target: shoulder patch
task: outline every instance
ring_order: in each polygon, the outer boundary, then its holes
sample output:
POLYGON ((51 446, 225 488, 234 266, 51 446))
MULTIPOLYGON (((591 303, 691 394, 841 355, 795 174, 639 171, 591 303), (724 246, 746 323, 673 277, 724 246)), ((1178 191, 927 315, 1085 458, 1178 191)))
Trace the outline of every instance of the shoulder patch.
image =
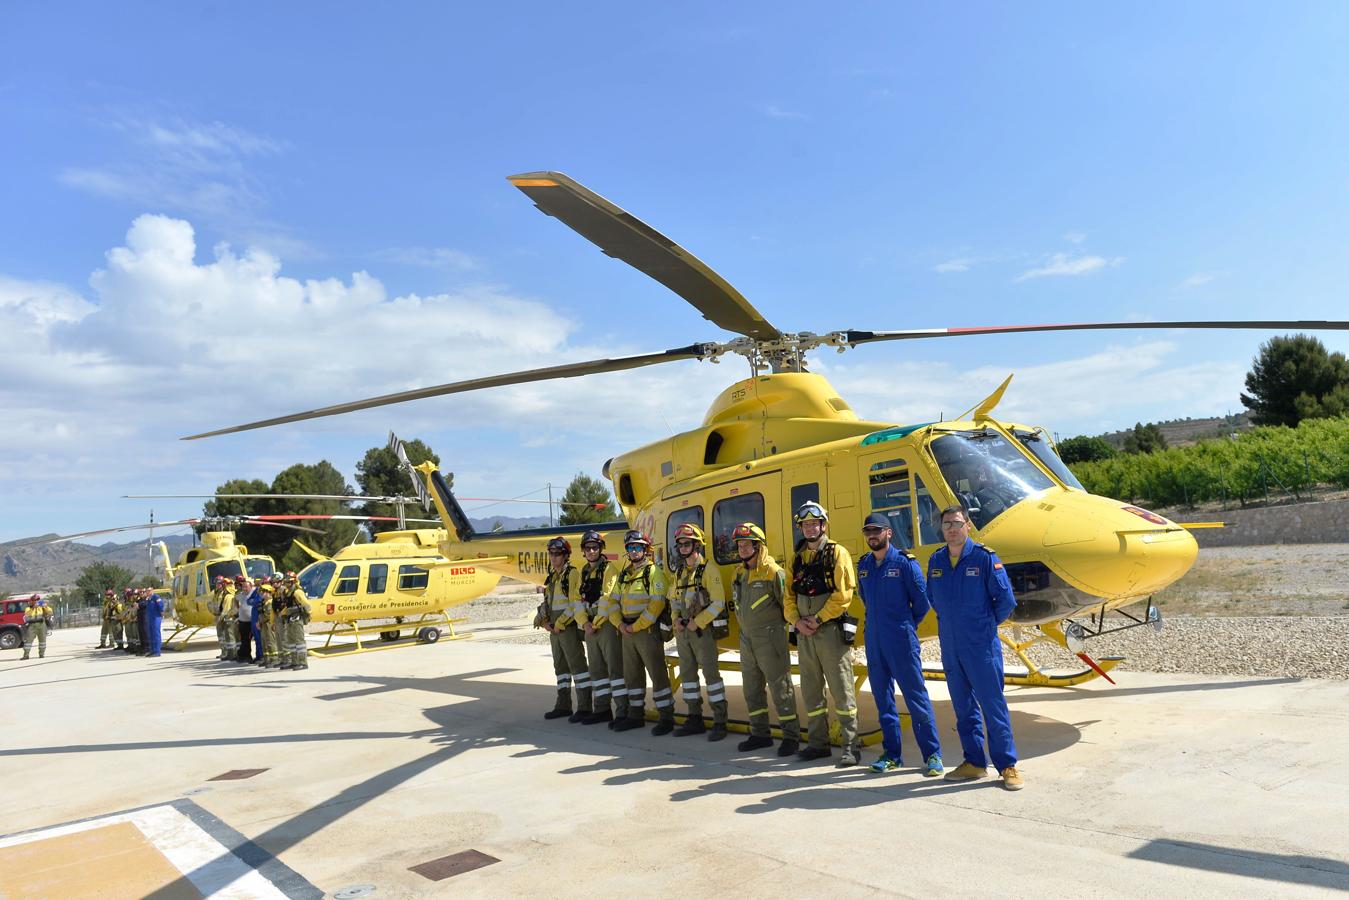
POLYGON ((902 551, 902 555, 911 560, 916 560, 917 558, 913 553, 907 550, 902 551))

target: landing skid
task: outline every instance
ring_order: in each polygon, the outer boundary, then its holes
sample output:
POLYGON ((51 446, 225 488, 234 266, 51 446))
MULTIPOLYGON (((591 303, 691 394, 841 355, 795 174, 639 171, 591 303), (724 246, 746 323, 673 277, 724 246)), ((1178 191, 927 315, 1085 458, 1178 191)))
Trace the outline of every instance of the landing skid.
POLYGON ((333 622, 322 647, 309 649, 311 656, 324 658, 403 648, 420 644, 431 644, 441 640, 463 640, 473 637, 471 632, 458 633, 454 626, 468 622, 468 617, 450 618, 446 613, 427 613, 412 621, 399 621, 395 623, 367 624, 333 622), (334 637, 342 639, 354 639, 350 642, 333 644, 334 637), (428 632, 434 632, 434 637, 429 637, 428 632), (442 628, 449 633, 441 633, 442 628))
POLYGON ((163 648, 174 652, 184 650, 196 634, 205 628, 205 626, 191 626, 175 623, 174 629, 168 637, 163 640, 163 648), (174 642, 177 637, 185 631, 190 632, 175 646, 174 642))

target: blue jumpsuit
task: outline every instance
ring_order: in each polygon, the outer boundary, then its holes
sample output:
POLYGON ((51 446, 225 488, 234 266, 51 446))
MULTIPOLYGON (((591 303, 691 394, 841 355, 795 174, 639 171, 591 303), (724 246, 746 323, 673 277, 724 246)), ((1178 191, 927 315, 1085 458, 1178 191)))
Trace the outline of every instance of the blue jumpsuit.
POLYGON ((938 617, 942 659, 965 761, 982 768, 987 766, 984 742, 984 722, 987 722, 989 752, 998 771, 1016 765, 1017 757, 1004 690, 1004 667, 997 626, 1015 611, 1016 601, 1007 573, 994 551, 968 538, 957 563, 952 565, 947 546, 940 546, 928 560, 927 596, 938 617))
POLYGON ((149 643, 147 648, 149 656, 160 656, 162 648, 162 620, 164 603, 157 593, 152 593, 145 603, 145 614, 146 632, 149 643))
POLYGON ((858 561, 858 584, 866 609, 864 637, 869 683, 878 711, 885 754, 898 763, 901 758, 901 723, 894 696, 893 684, 897 681, 911 718, 914 736, 923 760, 941 752, 932 706, 923 677, 916 627, 930 609, 921 568, 915 559, 891 545, 883 562, 878 564, 873 553, 865 553, 858 561))
POLYGON ((264 661, 264 653, 259 625, 260 608, 263 602, 264 595, 255 589, 251 596, 251 619, 252 637, 254 645, 254 661, 264 661))

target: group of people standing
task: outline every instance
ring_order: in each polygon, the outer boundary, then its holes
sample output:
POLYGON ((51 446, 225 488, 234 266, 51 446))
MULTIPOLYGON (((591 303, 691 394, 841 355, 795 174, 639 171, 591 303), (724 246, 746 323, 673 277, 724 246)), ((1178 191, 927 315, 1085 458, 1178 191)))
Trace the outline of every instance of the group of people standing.
POLYGON ((208 609, 214 618, 220 649, 219 660, 271 668, 295 670, 308 668, 305 627, 311 620, 311 604, 293 572, 259 577, 255 582, 242 575, 236 576, 232 581, 221 575, 215 579, 208 609))
POLYGON ((105 590, 102 602, 100 642, 96 649, 118 649, 134 655, 160 657, 162 650, 162 628, 164 601, 154 589, 126 587, 119 596, 113 589, 105 590))
POLYGON ((994 552, 969 538, 969 514, 958 505, 941 512, 944 545, 931 555, 925 572, 913 555, 892 545, 891 522, 879 512, 868 515, 862 533, 870 551, 855 565, 848 550, 828 537, 828 513, 814 500, 796 509, 794 521, 801 534, 788 572, 769 555, 764 529, 747 521, 731 532, 738 564, 728 593, 717 565, 708 563, 704 534, 696 524, 681 524, 674 532, 675 565, 672 582, 653 556, 650 537, 637 529, 625 533, 623 566, 609 564, 602 534, 588 530, 580 541, 585 563, 574 566, 570 542, 560 537, 548 541, 549 569, 534 625, 549 631, 557 683, 556 702, 544 717, 624 731, 644 727, 648 676, 657 715, 653 736, 706 734, 711 742, 728 736, 726 688, 718 667, 718 639, 728 637, 730 612, 738 618, 740 661, 750 735, 736 747, 742 753, 771 747, 770 707, 783 736, 776 754, 806 761, 830 758, 829 700, 839 727, 842 767, 861 762, 853 663, 858 622, 848 611, 858 591, 865 605, 864 641, 869 682, 878 711, 884 749, 870 769, 883 774, 901 766, 901 727, 894 691, 897 684, 910 715, 924 776, 963 781, 987 777, 984 724, 993 762, 1008 791, 1023 787, 1003 687, 1003 662, 997 630, 1017 604, 1006 571, 994 552), (947 772, 923 675, 916 628, 931 608, 938 617, 942 659, 964 758, 959 767, 947 772), (665 644, 676 644, 685 721, 676 728, 674 696, 665 660, 665 644), (789 655, 796 648, 806 720, 804 748, 789 655), (711 712, 710 729, 703 715, 703 692, 711 712))

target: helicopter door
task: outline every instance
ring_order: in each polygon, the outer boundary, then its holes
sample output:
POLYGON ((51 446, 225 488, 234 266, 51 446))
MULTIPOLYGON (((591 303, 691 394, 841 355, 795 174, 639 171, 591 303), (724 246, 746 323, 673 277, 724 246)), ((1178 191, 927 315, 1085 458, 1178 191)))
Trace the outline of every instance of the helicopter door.
POLYGON ((861 475, 867 487, 868 510, 884 514, 890 520, 894 545, 906 550, 938 542, 940 538, 935 519, 938 506, 908 458, 901 454, 891 453, 864 457, 861 461, 861 475))

